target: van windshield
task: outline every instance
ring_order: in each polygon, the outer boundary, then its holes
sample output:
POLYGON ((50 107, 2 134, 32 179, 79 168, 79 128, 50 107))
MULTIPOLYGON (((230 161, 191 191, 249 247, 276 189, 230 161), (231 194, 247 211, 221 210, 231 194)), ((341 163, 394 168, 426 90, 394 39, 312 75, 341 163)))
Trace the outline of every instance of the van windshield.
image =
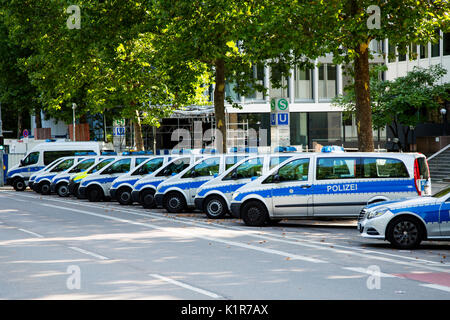
POLYGON ((96 172, 103 168, 107 165, 114 161, 116 159, 112 158, 110 159, 106 159, 99 163, 87 172, 89 173, 87 174, 91 174, 96 172))
POLYGON ((261 176, 262 172, 263 164, 263 157, 258 157, 260 158, 256 158, 250 159, 244 162, 237 167, 226 175, 223 180, 236 179, 250 178, 254 177, 261 176))
POLYGON ((76 165, 74 168, 69 171, 69 173, 78 173, 86 170, 95 163, 95 159, 89 159, 85 160, 76 165))
POLYGON ((450 195, 450 187, 448 187, 438 192, 433 195, 432 196, 432 197, 437 198, 444 197, 442 196, 450 195))
POLYGON ((52 169, 51 168, 50 172, 60 172, 68 169, 73 165, 74 161, 74 159, 68 159, 61 162, 52 169))

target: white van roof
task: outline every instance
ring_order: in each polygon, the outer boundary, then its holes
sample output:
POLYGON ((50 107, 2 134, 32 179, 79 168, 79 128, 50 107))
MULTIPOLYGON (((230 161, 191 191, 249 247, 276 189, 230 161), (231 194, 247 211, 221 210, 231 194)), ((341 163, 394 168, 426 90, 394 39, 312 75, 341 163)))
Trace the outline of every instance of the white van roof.
POLYGON ((29 152, 44 150, 74 150, 80 148, 92 148, 94 151, 99 150, 100 152, 102 145, 101 147, 102 142, 92 142, 86 141, 88 142, 47 142, 39 144, 32 148, 33 149, 29 152))

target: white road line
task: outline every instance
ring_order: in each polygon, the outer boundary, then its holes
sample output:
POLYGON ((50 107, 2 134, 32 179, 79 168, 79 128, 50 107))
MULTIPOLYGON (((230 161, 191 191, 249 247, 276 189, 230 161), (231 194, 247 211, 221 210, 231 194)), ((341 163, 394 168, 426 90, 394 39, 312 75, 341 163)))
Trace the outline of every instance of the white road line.
POLYGON ((450 287, 434 284, 420 284, 420 286, 421 286, 434 289, 445 291, 450 293, 450 287))
POLYGON ((27 233, 39 238, 44 238, 44 236, 31 231, 19 228, 17 229, 23 232, 27 233))
POLYGON ((215 293, 202 289, 195 287, 179 281, 163 276, 156 274, 149 274, 149 276, 175 285, 207 296, 217 299, 221 299, 225 298, 215 293))
MULTIPOLYGON (((349 247, 327 242, 321 242, 304 238, 304 237, 280 235, 265 231, 260 231, 258 235, 243 227, 229 226, 222 225, 217 227, 211 224, 199 221, 194 221, 181 217, 167 217, 160 213, 154 212, 146 214, 132 212, 133 209, 113 209, 119 212, 125 212, 142 216, 155 217, 168 221, 176 222, 193 225, 203 225, 207 228, 214 229, 228 229, 244 231, 247 236, 296 245, 318 249, 331 251, 336 253, 353 255, 369 259, 379 260, 396 264, 411 266, 441 272, 450 272, 450 270, 446 270, 441 268, 448 265, 436 262, 393 254, 364 249, 349 247), (373 254, 386 256, 388 257, 376 256, 373 254), (409 261, 402 261, 397 259, 404 259, 409 261)), ((112 209, 111 206, 107 207, 99 204, 94 206, 86 203, 82 203, 75 201, 71 201, 77 205, 81 205, 94 208, 112 209)), ((66 200, 50 199, 49 200, 67 204, 66 200)), ((34 199, 40 199, 36 197, 27 196, 34 199)))
POLYGON ((102 260, 108 260, 110 259, 106 257, 89 251, 76 247, 68 247, 73 250, 84 254, 89 255, 102 260))
MULTIPOLYGON (((368 269, 359 267, 343 267, 342 269, 365 274, 370 275, 376 275, 368 269)), ((378 274, 380 277, 391 278, 398 278, 398 277, 394 275, 381 272, 378 274)))
POLYGON ((185 236, 193 237, 213 242, 217 242, 232 246, 244 248, 266 253, 278 255, 286 257, 292 260, 301 260, 314 263, 326 263, 325 261, 318 259, 310 257, 293 254, 288 252, 265 248, 234 241, 225 240, 217 238, 209 237, 196 234, 193 232, 182 230, 176 230, 172 228, 163 227, 147 223, 138 222, 106 215, 90 212, 82 210, 58 206, 48 204, 40 203, 40 205, 55 208, 61 210, 63 210, 75 212, 107 219, 124 223, 142 226, 150 228, 159 230, 170 233, 176 233, 185 236))

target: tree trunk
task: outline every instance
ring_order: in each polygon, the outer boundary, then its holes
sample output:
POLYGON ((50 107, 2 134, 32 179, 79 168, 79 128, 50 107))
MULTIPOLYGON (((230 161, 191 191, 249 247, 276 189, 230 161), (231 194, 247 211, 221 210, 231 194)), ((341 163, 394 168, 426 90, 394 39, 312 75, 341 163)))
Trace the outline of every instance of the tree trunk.
POLYGON ((18 112, 17 129, 17 139, 20 139, 21 133, 22 135, 23 127, 23 119, 22 112, 20 111, 18 112))
POLYGON ((226 137, 227 137, 225 117, 225 63, 223 59, 217 59, 215 62, 215 84, 214 99, 215 115, 216 127, 221 133, 221 137, 216 137, 216 143, 215 145, 219 148, 218 152, 226 152, 227 148, 227 144, 226 137))
POLYGON ((374 148, 372 124, 372 114, 370 96, 370 86, 369 63, 369 52, 367 43, 362 43, 356 50, 356 56, 354 62, 355 84, 356 108, 356 118, 358 137, 359 151, 366 152, 373 152, 374 148))
POLYGON ((144 151, 144 146, 142 133, 142 129, 139 111, 137 109, 136 112, 136 116, 134 120, 134 133, 135 147, 137 151, 144 151))
POLYGON ((42 128, 41 110, 40 108, 36 108, 35 111, 35 127, 38 128, 42 128))

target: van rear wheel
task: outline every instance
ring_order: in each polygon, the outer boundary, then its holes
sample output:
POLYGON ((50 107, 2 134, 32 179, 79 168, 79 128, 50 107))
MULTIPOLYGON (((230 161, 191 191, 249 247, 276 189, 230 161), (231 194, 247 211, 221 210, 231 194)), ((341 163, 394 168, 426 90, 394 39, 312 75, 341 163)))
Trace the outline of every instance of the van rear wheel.
POLYGON ((249 226, 263 226, 267 224, 269 220, 269 216, 266 208, 261 202, 257 201, 250 201, 244 205, 242 209, 241 216, 245 224, 249 226))
POLYGON ((67 184, 63 183, 60 183, 56 188, 56 193, 61 197, 65 197, 69 196, 69 189, 67 184))
POLYGON ((26 185, 24 180, 21 178, 17 178, 14 180, 13 187, 15 190, 16 191, 24 191, 26 189, 26 185))
POLYGON ((131 190, 128 188, 122 188, 121 190, 120 188, 117 194, 117 198, 118 202, 122 205, 131 205, 133 201, 132 198, 131 194, 131 190))
POLYGON ((99 202, 103 199, 102 190, 97 186, 93 186, 89 188, 88 188, 86 192, 87 197, 90 202, 99 202))
POLYGON ((50 184, 49 182, 43 182, 42 184, 41 182, 40 188, 41 194, 45 195, 49 195, 51 193, 51 189, 50 184))

